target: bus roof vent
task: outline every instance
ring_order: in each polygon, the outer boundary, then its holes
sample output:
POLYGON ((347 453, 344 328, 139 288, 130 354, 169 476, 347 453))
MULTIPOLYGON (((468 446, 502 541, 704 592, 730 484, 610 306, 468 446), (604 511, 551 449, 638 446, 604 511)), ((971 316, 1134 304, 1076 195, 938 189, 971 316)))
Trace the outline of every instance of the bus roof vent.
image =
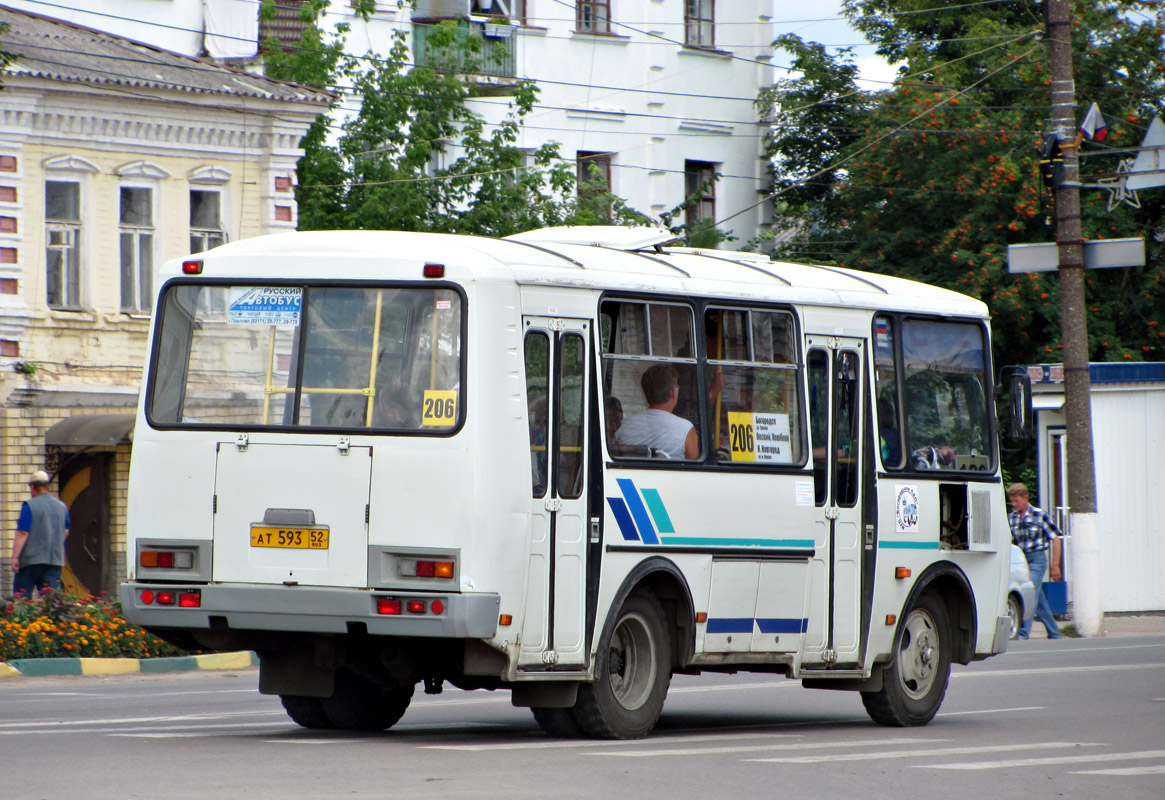
POLYGON ((676 241, 677 237, 667 229, 652 227, 602 226, 561 226, 532 230, 505 237, 507 239, 530 244, 570 244, 602 247, 624 251, 633 251, 653 248, 676 241))

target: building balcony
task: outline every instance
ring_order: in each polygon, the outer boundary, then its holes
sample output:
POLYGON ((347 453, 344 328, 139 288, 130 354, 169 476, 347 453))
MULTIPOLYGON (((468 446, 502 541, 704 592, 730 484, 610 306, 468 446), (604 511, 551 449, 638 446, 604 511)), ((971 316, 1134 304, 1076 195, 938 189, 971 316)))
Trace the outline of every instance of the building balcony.
POLYGON ((417 66, 463 73, 478 83, 509 84, 516 78, 516 39, 513 28, 506 19, 485 21, 464 18, 455 20, 438 20, 414 21, 413 28, 414 61, 417 66))

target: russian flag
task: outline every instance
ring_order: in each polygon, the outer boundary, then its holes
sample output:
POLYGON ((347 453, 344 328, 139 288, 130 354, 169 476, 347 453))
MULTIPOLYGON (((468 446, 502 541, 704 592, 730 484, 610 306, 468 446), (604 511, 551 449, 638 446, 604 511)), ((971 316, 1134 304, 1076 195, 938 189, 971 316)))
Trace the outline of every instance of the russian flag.
POLYGON ((1103 142, 1107 135, 1107 125, 1101 113, 1097 103, 1093 102, 1080 126, 1080 132, 1085 138, 1103 142))

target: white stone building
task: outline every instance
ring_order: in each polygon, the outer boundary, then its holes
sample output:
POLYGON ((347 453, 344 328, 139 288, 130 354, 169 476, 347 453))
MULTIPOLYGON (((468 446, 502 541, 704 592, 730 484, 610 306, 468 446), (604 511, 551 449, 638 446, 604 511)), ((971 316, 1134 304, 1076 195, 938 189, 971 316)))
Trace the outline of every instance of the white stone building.
MULTIPOLYGON (((596 164, 609 178, 610 189, 635 209, 654 218, 675 208, 712 174, 721 176, 688 213, 688 220, 713 219, 741 245, 764 231, 770 212, 762 192, 768 182, 754 102, 760 89, 772 83, 773 0, 416 0, 415 9, 394 0, 376 0, 374 16, 367 22, 355 16, 351 0, 333 0, 326 23, 350 25, 345 48, 351 54, 388 53, 393 29, 403 28, 411 35, 414 63, 426 63, 426 31, 440 19, 461 19, 471 36, 481 37, 485 51, 506 54, 473 78, 500 92, 473 102, 486 119, 499 122, 505 110, 504 86, 516 78, 534 79, 541 88, 539 104, 528 118, 519 146, 532 151, 549 140, 559 142, 562 157, 596 164)), ((256 40, 272 35, 296 39, 296 17, 303 0, 275 0, 281 11, 279 20, 259 26, 257 0, 58 0, 52 5, 34 0, 5 0, 10 3, 190 55, 239 60, 255 66, 256 40)))

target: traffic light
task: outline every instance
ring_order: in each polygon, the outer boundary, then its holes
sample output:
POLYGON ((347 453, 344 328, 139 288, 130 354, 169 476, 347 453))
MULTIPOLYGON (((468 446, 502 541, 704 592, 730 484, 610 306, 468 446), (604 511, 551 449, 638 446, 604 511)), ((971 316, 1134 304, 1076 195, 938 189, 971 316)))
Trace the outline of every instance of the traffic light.
POLYGON ((1060 183, 1062 174, 1063 157, 1057 134, 1053 133, 1044 134, 1039 156, 1039 164, 1041 176, 1044 184, 1049 187, 1054 188, 1060 183))

